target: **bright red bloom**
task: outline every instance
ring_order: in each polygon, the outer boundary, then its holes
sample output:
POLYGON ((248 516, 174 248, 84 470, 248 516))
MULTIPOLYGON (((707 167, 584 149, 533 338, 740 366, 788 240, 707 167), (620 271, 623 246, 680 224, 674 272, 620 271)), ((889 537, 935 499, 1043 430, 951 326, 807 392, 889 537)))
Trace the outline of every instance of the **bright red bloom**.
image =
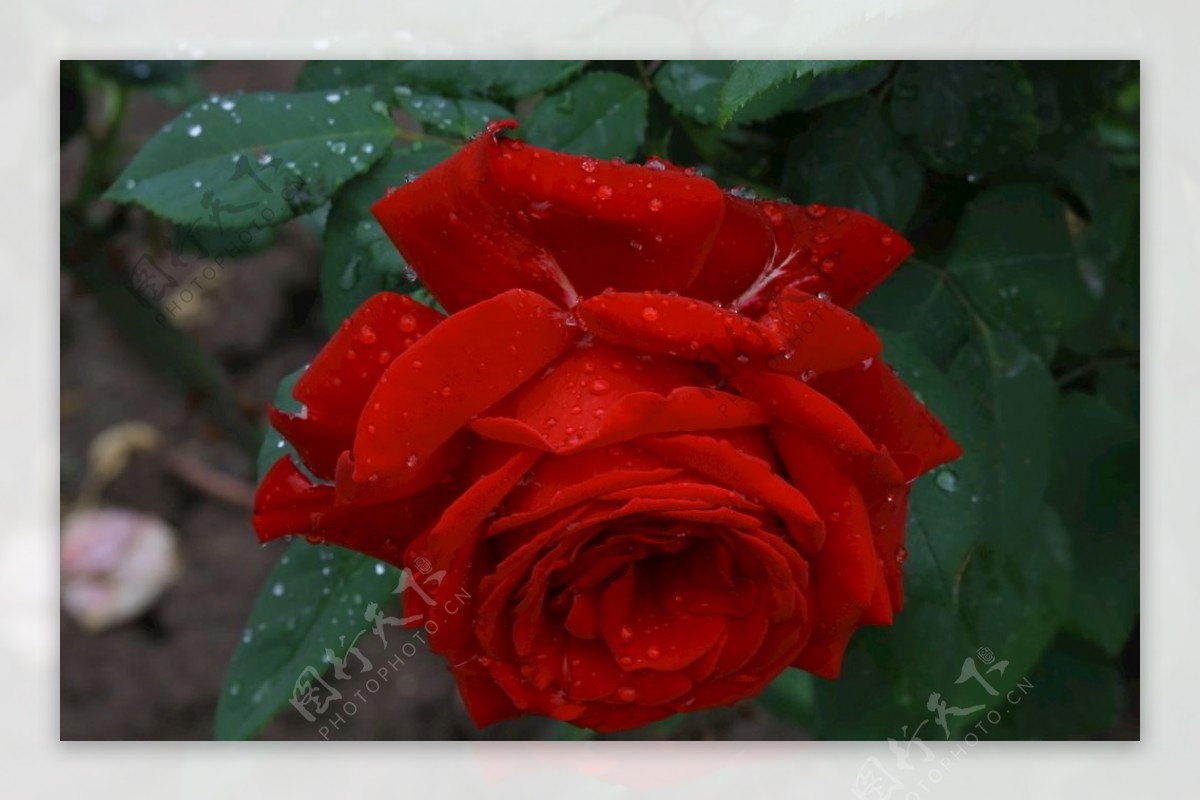
POLYGON ((710 180, 658 160, 637 166, 555 153, 500 136, 506 122, 489 131, 419 179, 389 193, 373 209, 382 226, 451 316, 445 317, 401 295, 382 293, 365 302, 330 341, 295 387, 304 414, 271 413, 274 425, 296 446, 312 478, 282 458, 262 481, 254 518, 261 539, 300 533, 436 577, 405 593, 406 615, 422 614, 433 649, 446 655, 471 714, 480 725, 524 713, 544 714, 606 732, 641 725, 677 712, 724 705, 756 694, 789 665, 836 678, 850 635, 861 625, 889 624, 901 605, 904 526, 908 485, 916 476, 960 455, 958 444, 883 362, 876 334, 849 310, 911 252, 905 239, 873 218, 850 210, 745 199, 723 192, 710 180))

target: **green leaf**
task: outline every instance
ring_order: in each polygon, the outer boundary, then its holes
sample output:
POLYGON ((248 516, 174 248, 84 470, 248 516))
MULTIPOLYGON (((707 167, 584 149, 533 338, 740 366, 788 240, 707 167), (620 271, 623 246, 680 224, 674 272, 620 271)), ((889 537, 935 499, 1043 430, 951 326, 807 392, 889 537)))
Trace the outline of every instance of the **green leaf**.
POLYGON ((1059 447, 1056 451, 1050 497, 1071 532, 1076 568, 1070 607, 1066 627, 1112 656, 1119 654, 1129 637, 1139 610, 1139 435, 1136 417, 1125 417, 1102 398, 1074 391, 1062 397, 1057 418, 1059 447))
POLYGON ((1105 734, 1116 726, 1124 701, 1124 681, 1118 666, 1095 650, 1061 634, 1029 677, 1029 688, 1013 697, 1018 702, 1007 707, 999 724, 988 730, 987 740, 1031 739, 1036 740, 1077 739, 1105 734))
POLYGON ((775 60, 771 61, 737 61, 722 89, 719 100, 717 123, 723 126, 731 122, 739 110, 757 98, 782 85, 802 79, 808 84, 814 77, 830 73, 849 70, 861 65, 859 61, 797 61, 775 60))
POLYGON ((1136 419, 1140 418, 1140 375, 1138 371, 1122 364, 1108 364, 1097 369, 1096 390, 1099 396, 1126 417, 1136 419))
POLYGON ((957 175, 987 174, 1017 163, 1035 147, 1040 129, 1033 87, 1016 62, 955 61, 930 62, 905 62, 894 77, 891 110, 896 130, 906 138, 927 164, 935 170, 957 175))
MULTIPOLYGON (((824 73, 817 77, 803 76, 798 79, 788 78, 772 85, 750 99, 729 118, 728 124, 742 124, 768 119, 786 111, 811 108, 864 93, 884 79, 892 69, 890 64, 855 63, 854 67, 824 73)), ((692 61, 675 60, 666 62, 655 74, 655 88, 676 112, 706 126, 718 124, 722 91, 738 62, 707 60, 692 61)))
POLYGON ((948 269, 960 278, 964 290, 990 323, 1026 333, 1059 333, 1083 319, 1095 305, 1080 275, 1068 231, 1066 206, 1046 189, 1030 185, 1003 185, 983 192, 968 205, 957 230, 948 269))
MULTIPOLYGON (((326 660, 326 649, 341 659, 358 637, 371 631, 373 618, 366 615, 370 604, 384 605, 398 584, 400 571, 366 556, 336 547, 311 545, 299 538, 290 543, 258 596, 226 674, 217 707, 215 733, 219 740, 251 739, 291 698, 302 678, 310 682, 327 672, 332 663, 326 660)), ((259 481, 281 457, 296 457, 295 449, 270 427, 259 451, 257 462, 259 481)), ((294 385, 306 368, 302 368, 284 378, 277 389, 273 404, 285 411, 297 413, 301 405, 292 396, 294 385)), ((339 693, 337 676, 326 680, 339 693)))
MULTIPOLYGON (((330 657, 341 659, 362 635, 371 636, 372 623, 368 611, 371 604, 385 605, 398 585, 399 571, 374 559, 333 546, 315 546, 299 539, 291 543, 259 594, 224 679, 216 714, 215 735, 218 740, 249 740, 307 684, 314 682, 331 667, 330 657)), ((326 680, 336 693, 347 690, 334 675, 326 680)), ((324 697, 329 697, 319 684, 314 684, 324 697)), ((351 671, 358 666, 351 657, 351 671)))
POLYGON ((371 96, 361 89, 338 92, 235 94, 201 101, 162 128, 138 153, 104 197, 119 202, 135 202, 170 220, 239 228, 260 224, 274 225, 323 205, 340 186, 381 158, 396 132, 394 122, 374 105, 371 96))
MULTIPOLYGON (((909 386, 944 422, 965 451, 962 459, 916 481, 911 492, 906 544, 905 606, 892 627, 859 631, 850 644, 841 679, 816 682, 817 733, 822 737, 901 739, 930 714, 927 707, 932 692, 960 707, 984 705, 969 717, 951 719, 950 734, 956 736, 998 701, 977 684, 957 684, 965 661, 986 647, 1008 664, 1004 674, 986 677, 1001 697, 1032 670, 1056 630, 1068 599, 1070 559, 1067 537, 1054 512, 1042 502, 1047 478, 1055 397, 1053 384, 1044 365, 1010 336, 993 334, 964 348, 945 375, 930 363, 912 337, 883 332, 886 357, 909 386)), ((940 728, 922 735, 941 738, 940 728)))
POLYGON ((484 129, 488 122, 514 116, 512 111, 489 101, 468 99, 456 100, 428 94, 416 94, 399 92, 400 104, 407 113, 429 130, 467 139, 484 129))
POLYGON ((910 334, 925 354, 941 368, 947 368, 972 331, 970 316, 955 293, 950 274, 918 258, 911 257, 869 295, 854 312, 873 326, 910 334))
POLYGON ((895 62, 886 61, 882 62, 859 62, 856 66, 843 70, 828 72, 818 75, 807 86, 796 103, 796 108, 807 111, 815 109, 824 105, 864 95, 886 80, 895 67, 895 62))
POLYGON ((378 224, 370 210, 371 206, 383 197, 389 188, 400 186, 454 153, 452 146, 435 142, 418 142, 407 149, 394 151, 386 160, 367 174, 352 181, 335 197, 326 223, 321 260, 321 290, 326 326, 332 331, 366 299, 378 291, 412 292, 421 286, 399 252, 378 224))
POLYGON ((386 97, 399 86, 457 97, 491 97, 514 100, 557 87, 582 70, 586 61, 486 61, 421 60, 417 61, 317 61, 306 64, 298 82, 298 89, 329 89, 371 85, 379 97, 386 97))
MULTIPOLYGON (((286 456, 295 458, 300 465, 297 453, 292 445, 269 423, 259 448, 256 461, 257 478, 260 483, 265 475, 278 460, 286 456)), ((301 410, 301 404, 293 396, 293 388, 308 366, 300 368, 284 377, 276 389, 272 404, 280 410, 294 414, 301 410)))
POLYGON ((1102 297, 1092 313, 1064 334, 1064 344, 1076 352, 1088 356, 1096 356, 1107 351, 1120 350, 1137 353, 1140 345, 1140 237, 1135 234, 1129 241, 1122 257, 1108 269, 1103 281, 1102 297))
POLYGON ((902 230, 914 212, 924 183, 924 171, 892 130, 880 101, 872 98, 859 98, 828 107, 815 122, 793 140, 788 152, 782 180, 785 193, 797 203, 816 202, 852 208, 876 217, 895 228, 902 230))
POLYGON ((647 118, 648 98, 646 91, 636 80, 616 73, 594 72, 587 74, 559 92, 546 96, 533 111, 523 131, 523 137, 533 144, 566 152, 602 158, 616 157, 632 160, 643 142, 647 118))
POLYGON ((705 125, 716 124, 721 90, 732 71, 735 62, 714 60, 673 60, 665 63, 656 72, 654 78, 655 87, 665 100, 678 112, 705 125))

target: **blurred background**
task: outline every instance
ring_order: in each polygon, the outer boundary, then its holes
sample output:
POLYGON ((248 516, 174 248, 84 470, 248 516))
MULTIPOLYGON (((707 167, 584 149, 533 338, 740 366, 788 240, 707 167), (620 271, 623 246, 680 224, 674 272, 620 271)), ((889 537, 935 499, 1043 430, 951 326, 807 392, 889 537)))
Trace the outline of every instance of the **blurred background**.
MULTIPOLYGON (((1014 102, 1007 67, 988 74, 1007 88, 977 90, 978 76, 872 63, 805 82, 799 73, 749 77, 747 100, 727 102, 733 66, 728 62, 580 62, 544 85, 526 85, 518 61, 483 82, 463 71, 452 79, 403 61, 402 83, 389 74, 382 101, 398 128, 396 154, 375 172, 425 169, 499 113, 519 114, 531 141, 603 157, 661 154, 749 193, 863 208, 903 230, 919 247, 914 266, 902 268, 892 289, 863 307, 870 322, 895 332, 918 354, 900 372, 928 363, 952 373, 981 336, 1008 337, 1043 369, 1057 399, 1055 449, 1043 454, 1053 504, 1070 542, 1072 580, 1059 577, 1061 624, 1029 636, 1027 671, 1045 691, 1037 710, 998 737, 1137 739, 1139 659, 1137 628, 1138 392, 1137 250, 1138 88, 1136 63, 1024 64, 1014 102), (1005 244, 988 231, 963 244, 965 222, 998 214, 1023 227, 1021 196, 993 193, 1036 183, 1064 209, 1055 219, 1071 237, 1073 285, 1037 272, 1000 283, 972 268, 1005 244), (968 111, 950 123, 928 99, 935 82, 961 91, 968 111), (1028 93, 1031 123, 1004 115, 1028 93), (954 281, 937 272, 974 253, 954 281), (971 302, 951 311, 958 279, 971 302), (1045 314, 1056 319, 1043 327, 1012 322, 1045 314), (914 119, 928 117, 959 129, 933 130, 914 119)), ((235 652, 253 638, 252 612, 288 544, 258 545, 248 519, 261 460, 267 407, 283 380, 312 359, 337 321, 373 290, 421 291, 375 230, 349 239, 338 232, 354 205, 319 180, 306 182, 285 223, 251 226, 238 192, 252 191, 271 158, 232 159, 215 193, 195 183, 202 213, 186 224, 171 212, 170 184, 151 202, 136 194, 151 180, 122 171, 153 139, 202 127, 189 116, 241 93, 374 87, 391 68, 376 62, 62 62, 61 500, 62 510, 61 739, 211 739, 219 697, 239 693, 225 675, 235 652)), ((678 717, 622 737, 640 739, 907 738, 896 725, 937 686, 910 680, 880 655, 892 645, 872 640, 858 648, 842 693, 889 682, 901 701, 868 729, 834 725, 853 705, 804 678, 734 708, 678 717)), ((260 732, 265 739, 556 739, 592 736, 535 717, 477 730, 466 715, 441 658, 421 652, 334 730, 323 732, 289 705, 260 732)), ((989 498, 969 464, 928 478, 928 498, 989 498)), ((348 193, 376 191, 365 166, 351 174, 348 193)), ((362 654, 376 663, 387 658, 372 637, 363 639, 362 654)), ((985 643, 938 658, 956 664, 985 643)), ((1010 587, 980 584, 986 597, 1002 597, 1010 587)), ((346 696, 365 686, 358 676, 342 687, 346 696)), ((1023 413, 994 415, 1020 427, 1023 413)))

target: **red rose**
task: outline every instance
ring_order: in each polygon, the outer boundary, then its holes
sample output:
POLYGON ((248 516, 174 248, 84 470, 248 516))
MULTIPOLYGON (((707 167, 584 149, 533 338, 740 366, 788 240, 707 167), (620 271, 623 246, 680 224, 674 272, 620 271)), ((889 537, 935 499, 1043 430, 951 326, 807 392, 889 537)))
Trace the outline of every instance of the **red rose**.
POLYGON ((889 623, 901 606, 907 484, 925 471, 958 455, 961 449, 881 359, 877 335, 848 310, 910 253, 904 238, 874 219, 850 210, 745 199, 722 191, 710 180, 657 159, 637 166, 555 153, 500 136, 504 122, 375 206, 376 217, 450 317, 395 294, 374 295, 342 326, 295 387, 299 416, 272 410, 272 422, 297 447, 307 471, 282 458, 263 479, 253 520, 262 540, 296 532, 415 569, 405 614, 421 615, 432 649, 446 655, 469 711, 479 725, 524 713, 544 714, 606 732, 642 725, 676 712, 723 705, 754 695, 790 665, 833 678, 857 626, 889 623))

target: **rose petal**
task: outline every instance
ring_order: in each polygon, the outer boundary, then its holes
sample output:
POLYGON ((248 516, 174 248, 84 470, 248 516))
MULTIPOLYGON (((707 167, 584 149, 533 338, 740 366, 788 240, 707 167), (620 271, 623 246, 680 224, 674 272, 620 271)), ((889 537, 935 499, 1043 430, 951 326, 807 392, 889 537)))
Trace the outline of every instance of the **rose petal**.
POLYGON ((783 357, 768 357, 767 368, 782 372, 814 375, 858 366, 881 353, 882 345, 877 335, 863 320, 832 302, 793 288, 786 288, 771 304, 759 323, 777 334, 787 349, 783 357))
POLYGON ((614 292, 591 297, 581 301, 577 309, 580 320, 588 331, 604 341, 638 351, 693 359, 709 351, 723 361, 732 362, 740 356, 768 357, 782 352, 785 344, 776 333, 745 316, 688 297, 668 295, 657 292, 628 293, 614 292))
POLYGON ((630 568, 607 588, 601 598, 600 607, 601 633, 624 670, 646 669, 664 671, 681 670, 696 661, 716 645, 727 624, 726 618, 719 616, 695 615, 674 615, 662 607, 658 598, 655 578, 661 571, 647 571, 644 562, 635 568, 630 568))
POLYGON ((748 289, 771 264, 776 252, 774 229, 758 202, 737 197, 724 193, 725 213, 713 245, 700 273, 685 293, 690 297, 710 302, 729 303, 748 289))
POLYGON ((391 361, 431 330, 444 318, 440 313, 401 294, 381 291, 367 299, 337 330, 296 383, 292 395, 306 407, 297 415, 270 407, 269 412, 272 425, 296 447, 305 465, 318 477, 332 480, 339 454, 351 448, 358 419, 373 388, 391 361))
POLYGON ((680 435, 672 437, 647 437, 641 441, 641 447, 705 475, 769 507, 784 520, 803 553, 810 554, 819 551, 824 537, 823 525, 809 501, 802 493, 774 472, 766 462, 741 452, 729 444, 707 437, 691 435, 680 435))
POLYGON ((813 387, 831 399, 853 417, 874 442, 886 448, 906 478, 910 480, 945 462, 958 458, 962 452, 961 447, 952 439, 944 426, 881 359, 876 359, 866 370, 852 369, 827 374, 814 380, 813 387))
POLYGON ((836 403, 804 382, 788 376, 767 374, 736 383, 746 395, 756 401, 780 423, 772 427, 773 444, 777 451, 787 446, 789 432, 821 442, 844 463, 854 476, 867 487, 884 489, 903 484, 907 479, 886 450, 877 446, 858 425, 854 419, 836 403))
POLYGON ((692 387, 679 387, 665 397, 649 392, 632 393, 616 401, 602 417, 579 415, 578 426, 552 427, 540 433, 524 420, 498 417, 479 418, 471 423, 471 430, 485 438, 566 454, 632 440, 646 435, 679 432, 706 431, 753 426, 767 422, 770 418, 757 404, 727 393, 692 387))
POLYGON ((370 396, 359 422, 355 442, 353 479, 357 482, 368 481, 374 473, 393 491, 402 492, 418 466, 474 416, 508 394, 569 347, 573 336, 557 307, 539 295, 513 289, 452 316, 391 364, 370 396), (470 344, 470 357, 462 351, 470 344))
POLYGON ((567 306, 573 302, 576 290, 585 296, 607 288, 683 290, 697 274, 713 240, 723 212, 722 194, 709 179, 632 165, 617 165, 542 149, 498 136, 502 129, 515 127, 515 121, 503 121, 413 182, 398 188, 372 207, 383 228, 445 308, 455 311, 511 288, 531 289, 567 306))
POLYGON ((809 644, 793 664, 826 677, 835 678, 840 668, 841 651, 883 582, 883 575, 866 506, 858 489, 841 471, 825 447, 796 437, 782 454, 792 479, 812 500, 825 521, 827 533, 825 547, 811 562, 814 627, 809 644))
MULTIPOLYGON (((773 201, 759 201, 758 208, 772 226, 774 256, 751 285, 732 301, 733 308, 748 314, 756 314, 785 287, 794 286, 812 295, 827 293, 835 304, 851 309, 911 253, 912 248, 902 236, 875 218, 849 209, 827 207, 820 204, 801 206, 773 201)), ((703 281, 709 268, 706 264, 699 280, 703 281)), ((743 224, 740 231, 753 230, 743 224)))
POLYGON ((481 728, 519 715, 520 711, 512 702, 511 698, 497 684, 489 671, 474 660, 469 660, 460 665, 451 665, 451 671, 456 680, 461 697, 475 725, 481 728))
POLYGON ((337 545, 358 551, 395 565, 402 565, 404 550, 412 537, 432 525, 438 512, 459 491, 454 483, 449 483, 409 497, 386 503, 349 506, 336 505, 333 486, 314 483, 298 469, 290 457, 278 461, 264 477, 256 496, 253 523, 261 542, 287 535, 304 535, 313 541, 337 545))

